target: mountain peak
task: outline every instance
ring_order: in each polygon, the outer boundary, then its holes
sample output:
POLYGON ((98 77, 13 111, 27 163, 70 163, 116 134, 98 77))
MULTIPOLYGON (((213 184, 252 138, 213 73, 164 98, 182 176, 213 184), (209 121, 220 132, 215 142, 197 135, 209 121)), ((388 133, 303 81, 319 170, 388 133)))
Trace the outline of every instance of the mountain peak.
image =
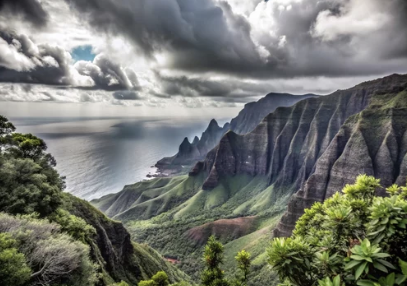
POLYGON ((209 128, 213 126, 215 127, 219 127, 219 126, 216 120, 214 119, 212 119, 209 124, 209 128))
POLYGON ((198 136, 195 136, 193 141, 192 144, 195 145, 199 143, 199 139, 198 136))
POLYGON ((188 137, 185 137, 182 143, 180 144, 183 145, 190 145, 191 143, 189 141, 188 137))

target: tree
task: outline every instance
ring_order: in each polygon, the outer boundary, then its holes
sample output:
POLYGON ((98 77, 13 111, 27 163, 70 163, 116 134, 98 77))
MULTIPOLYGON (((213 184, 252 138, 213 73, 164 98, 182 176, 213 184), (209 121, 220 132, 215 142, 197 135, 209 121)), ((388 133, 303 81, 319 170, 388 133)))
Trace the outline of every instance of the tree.
POLYGON ((57 223, 61 226, 61 230, 67 233, 75 239, 80 241, 86 244, 90 242, 92 238, 96 233, 95 228, 87 224, 86 221, 79 217, 72 215, 67 211, 62 209, 57 209, 57 211, 49 217, 50 220, 57 223))
POLYGON ((250 270, 251 264, 250 253, 244 250, 243 250, 239 252, 235 258, 237 262, 238 266, 238 270, 239 269, 241 273, 240 274, 237 278, 237 282, 236 284, 240 285, 245 286, 247 285, 248 277, 250 270))
POLYGON ((227 286, 229 285, 228 281, 224 277, 224 271, 220 267, 224 260, 224 248, 222 244, 216 240, 214 236, 211 236, 208 241, 204 251, 204 256, 205 268, 202 274, 201 282, 202 280, 202 285, 207 286, 227 286))
POLYGON ((138 283, 138 286, 156 286, 155 282, 152 280, 145 280, 147 281, 142 281, 138 283))
POLYGON ((0 155, 0 210, 13 214, 29 214, 35 212, 39 213, 42 218, 55 211, 61 205, 61 193, 63 184, 57 172, 53 169, 43 167, 39 164, 31 159, 19 158, 6 158, 0 155))
POLYGON ((111 284, 108 286, 129 286, 126 282, 122 281, 118 283, 111 284))
POLYGON ((323 203, 315 203, 311 209, 307 209, 298 222, 291 238, 274 238, 268 251, 269 262, 277 272, 286 285, 306 285, 335 286, 350 285, 371 286, 404 285, 407 279, 407 246, 405 242, 407 238, 407 187, 401 187, 394 185, 387 189, 388 197, 375 197, 375 190, 382 188, 378 179, 364 175, 359 175, 355 184, 345 186, 342 193, 337 193, 323 203))
POLYGON ((0 115, 0 137, 5 136, 3 135, 8 135, 15 131, 16 129, 14 125, 10 122, 8 120, 6 117, 0 115))
POLYGON ((17 241, 13 239, 10 234, 4 233, 0 233, 0 280, 2 286, 16 286, 23 285, 30 279, 31 269, 27 266, 24 254, 18 252, 17 245, 17 241))
POLYGON ((49 154, 45 153, 47 146, 43 140, 31 134, 14 133, 15 127, 4 117, 0 115, 0 197, 2 198, 0 202, 0 211, 5 211, 12 214, 29 214, 33 212, 37 212, 43 217, 50 214, 56 210, 61 203, 61 194, 65 186, 64 178, 59 176, 58 172, 54 168, 56 165, 55 159, 49 154))
POLYGON ((171 283, 169 283, 169 279, 167 275, 164 271, 158 271, 151 279, 151 280, 142 281, 137 285, 140 286, 167 286, 171 283))
POLYGON ((168 286, 169 284, 169 280, 167 274, 163 271, 158 271, 152 278, 152 279, 155 283, 156 286, 168 286))

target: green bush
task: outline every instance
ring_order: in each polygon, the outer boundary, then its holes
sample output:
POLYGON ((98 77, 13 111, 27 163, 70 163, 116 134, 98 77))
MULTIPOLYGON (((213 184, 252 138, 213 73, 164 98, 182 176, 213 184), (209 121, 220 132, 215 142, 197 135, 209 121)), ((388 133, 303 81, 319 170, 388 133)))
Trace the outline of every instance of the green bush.
POLYGON ((339 286, 343 285, 380 286, 404 285, 407 277, 407 246, 405 242, 407 238, 407 187, 401 187, 394 185, 387 189, 388 197, 376 197, 374 192, 381 188, 379 180, 362 174, 357 179, 355 184, 346 186, 343 190, 343 194, 337 193, 323 203, 315 203, 311 209, 306 209, 304 214, 298 221, 291 238, 274 238, 268 251, 269 262, 279 275, 285 285, 301 285, 339 286))
POLYGON ((119 283, 115 283, 108 286, 129 286, 126 282, 122 281, 119 283))
POLYGON ((7 233, 0 233, 0 280, 2 286, 15 286, 24 285, 30 278, 31 273, 31 269, 27 266, 26 261, 24 254, 20 253, 16 247, 18 242, 7 233))
MULTIPOLYGON (((89 255, 89 247, 81 242, 74 240, 71 236, 61 233, 60 227, 56 224, 50 223, 46 220, 40 220, 36 219, 31 216, 12 216, 0 212, 0 276, 4 273, 12 273, 9 269, 18 269, 13 272, 18 274, 18 278, 27 278, 24 274, 28 271, 29 274, 28 279, 31 284, 35 282, 39 285, 57 285, 66 284, 70 286, 90 286, 94 285, 97 279, 94 265, 91 261, 89 255), (2 257, 6 257, 8 263, 2 263, 2 257), (27 262, 26 265, 23 263, 25 258, 27 262), (1 255, 5 253, 6 256, 1 255)), ((9 285, 22 285, 15 282, 9 285)), ((4 280, 0 277, 1 282, 4 280)))
POLYGON ((80 241, 84 243, 90 243, 92 236, 96 234, 95 228, 87 224, 83 219, 76 216, 72 215, 67 211, 62 209, 58 209, 54 214, 49 217, 50 220, 60 225, 62 231, 67 233, 75 239, 80 241))
POLYGON ((31 134, 12 133, 16 128, 4 117, 0 116, 0 183, 0 211, 7 212, 13 214, 30 214, 35 212, 44 217, 54 212, 61 205, 61 193, 65 186, 64 178, 60 177, 54 168, 56 164, 55 159, 49 154, 45 153, 47 147, 44 141, 31 134))

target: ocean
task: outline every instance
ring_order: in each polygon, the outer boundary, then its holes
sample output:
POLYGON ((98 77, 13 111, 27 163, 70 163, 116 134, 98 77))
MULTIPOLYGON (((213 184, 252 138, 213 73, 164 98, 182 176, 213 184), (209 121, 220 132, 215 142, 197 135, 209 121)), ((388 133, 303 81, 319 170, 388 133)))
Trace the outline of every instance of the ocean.
POLYGON ((146 174, 156 172, 152 166, 162 157, 175 155, 179 145, 185 136, 191 139, 196 135, 200 135, 210 121, 195 118, 129 117, 71 117, 67 118, 51 117, 37 117, 22 117, 8 118, 17 126, 17 132, 32 133, 44 139, 48 146, 48 151, 57 159, 57 169, 61 175, 66 176, 67 191, 81 198, 88 200, 98 198, 107 194, 119 192, 126 185, 147 179, 146 174))

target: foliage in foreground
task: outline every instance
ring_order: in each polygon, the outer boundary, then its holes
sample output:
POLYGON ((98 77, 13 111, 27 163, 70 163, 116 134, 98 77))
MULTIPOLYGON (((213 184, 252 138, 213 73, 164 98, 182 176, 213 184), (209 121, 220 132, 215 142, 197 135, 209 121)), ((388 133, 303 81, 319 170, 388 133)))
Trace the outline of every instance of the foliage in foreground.
POLYGON ((346 186, 343 190, 343 194, 337 193, 323 203, 315 203, 298 221, 292 237, 288 238, 274 238, 268 251, 269 262, 279 275, 283 285, 302 285, 339 286, 345 285, 378 286, 406 285, 407 275, 407 228, 407 187, 401 187, 394 185, 387 189, 388 197, 376 197, 374 192, 381 188, 379 179, 361 174, 357 179, 355 184, 346 186))
MULTIPOLYGON (((224 246, 212 236, 211 236, 206 244, 203 257, 205 268, 201 276, 201 285, 206 286, 246 286, 248 281, 248 277, 251 265, 250 254, 244 250, 240 251, 235 258, 239 269, 238 273, 233 281, 229 281, 225 278, 225 274, 221 267, 224 261, 224 246)), ((162 271, 160 271, 149 280, 140 282, 137 286, 166 286, 170 285, 166 273, 162 271)), ((179 282, 181 283, 172 284, 172 286, 190 286, 185 282, 179 282)))
POLYGON ((31 216, 24 216, 16 217, 0 212, 0 280, 4 286, 34 285, 53 285, 62 283, 73 286, 75 285, 79 286, 92 285, 96 282, 96 274, 94 266, 89 257, 89 247, 61 231, 61 227, 46 220, 40 220, 36 219, 31 216))

